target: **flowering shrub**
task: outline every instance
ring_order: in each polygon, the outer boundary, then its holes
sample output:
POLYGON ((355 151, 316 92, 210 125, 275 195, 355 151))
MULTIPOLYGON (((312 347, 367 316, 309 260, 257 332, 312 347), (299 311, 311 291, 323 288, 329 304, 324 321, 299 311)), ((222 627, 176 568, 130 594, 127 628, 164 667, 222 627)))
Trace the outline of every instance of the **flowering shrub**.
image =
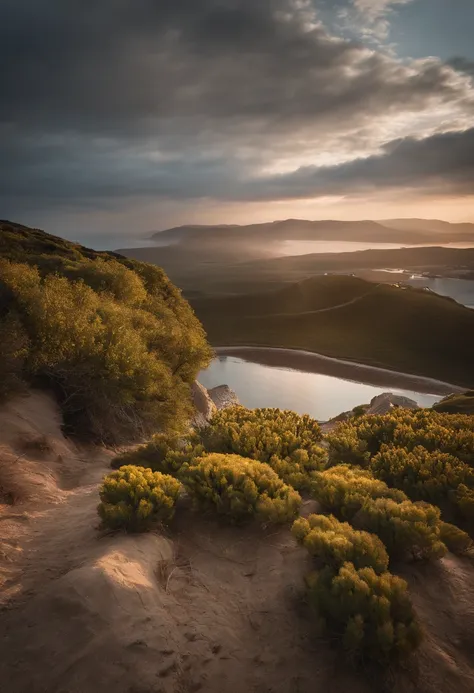
POLYGON ((326 511, 330 512, 340 519, 346 519, 350 521, 354 515, 358 512, 367 498, 390 498, 397 501, 407 500, 405 494, 398 490, 389 488, 384 482, 374 478, 370 471, 346 465, 341 465, 313 474, 312 493, 315 499, 319 501, 326 511))
POLYGON ((277 409, 247 409, 241 406, 235 406, 216 412, 209 425, 201 429, 198 433, 199 441, 208 452, 235 454, 269 464, 284 481, 298 489, 309 488, 311 472, 325 468, 327 453, 319 444, 322 436, 319 424, 307 415, 301 416, 294 412, 277 409))
POLYGON ((236 522, 254 517, 264 523, 282 523, 290 521, 298 514, 301 502, 299 494, 291 487, 284 483, 269 465, 235 455, 217 454, 209 454, 196 459, 183 467, 180 478, 197 506, 205 510, 211 510, 236 522))
POLYGON ((450 551, 455 554, 462 555, 468 552, 473 546, 473 542, 470 536, 465 532, 456 526, 445 522, 440 522, 440 537, 443 542, 450 551))
POLYGON ((364 662, 373 661, 379 664, 404 658, 416 649, 421 641, 421 632, 407 590, 407 585, 405 581, 387 572, 379 575, 371 568, 356 569, 352 563, 346 563, 336 572, 328 568, 317 574, 313 574, 308 580, 310 602, 325 629, 340 641, 349 658, 355 662, 364 662))
POLYGON ((371 567, 378 573, 386 571, 388 567, 388 557, 385 547, 378 537, 363 531, 354 530, 348 523, 341 523, 334 516, 311 515, 307 518, 298 518, 293 525, 292 532, 296 539, 307 549, 311 556, 326 564, 338 569, 346 562, 351 561, 356 568, 371 567))
POLYGON ((106 477, 100 490, 100 502, 98 509, 103 525, 112 529, 124 529, 130 532, 144 531, 160 523, 167 523, 173 518, 175 504, 179 495, 181 486, 179 482, 172 477, 140 467, 130 465, 121 467, 118 471, 113 472, 106 477))
POLYGON ((453 455, 437 451, 429 451, 421 446, 417 446, 410 452, 404 448, 395 448, 384 445, 378 454, 374 456, 370 463, 370 468, 374 475, 388 484, 402 490, 413 500, 425 500, 438 503, 449 499, 449 492, 462 484, 474 488, 474 469, 453 455))
POLYGON ((441 558, 446 552, 446 547, 443 543, 440 536, 440 510, 434 506, 422 502, 414 503, 408 500, 398 503, 388 498, 381 498, 374 500, 370 499, 366 500, 359 512, 355 515, 352 521, 356 527, 375 534, 383 541, 391 558, 406 559, 434 559, 441 558))
POLYGON ((332 464, 347 463, 363 466, 367 466, 372 456, 377 454, 384 444, 405 449, 409 452, 420 446, 431 452, 447 453, 474 467, 474 416, 442 413, 426 409, 412 410, 396 409, 388 414, 376 416, 368 415, 355 418, 341 424, 326 437, 329 447, 329 459, 332 464))
POLYGON ((135 465, 149 468, 156 471, 173 476, 177 476, 182 466, 204 453, 204 448, 200 445, 194 444, 191 440, 191 436, 180 436, 176 434, 167 434, 161 433, 155 435, 150 442, 135 449, 121 454, 112 460, 111 466, 116 469, 124 465, 135 465))
POLYGON ((453 495, 454 501, 459 509, 464 518, 465 518, 472 523, 474 520, 474 489, 469 488, 465 485, 461 484, 453 495))

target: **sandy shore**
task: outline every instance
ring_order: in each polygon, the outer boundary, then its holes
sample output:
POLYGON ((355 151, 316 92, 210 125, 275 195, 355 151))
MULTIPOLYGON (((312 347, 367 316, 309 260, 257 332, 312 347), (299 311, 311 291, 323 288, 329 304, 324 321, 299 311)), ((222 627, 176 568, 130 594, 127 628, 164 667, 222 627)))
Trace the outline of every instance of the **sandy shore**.
POLYGON ((217 355, 228 355, 265 365, 327 375, 386 388, 406 389, 422 393, 444 396, 456 392, 463 392, 465 388, 426 377, 393 371, 388 369, 351 362, 326 356, 311 352, 293 349, 280 348, 235 346, 237 347, 215 347, 217 355))

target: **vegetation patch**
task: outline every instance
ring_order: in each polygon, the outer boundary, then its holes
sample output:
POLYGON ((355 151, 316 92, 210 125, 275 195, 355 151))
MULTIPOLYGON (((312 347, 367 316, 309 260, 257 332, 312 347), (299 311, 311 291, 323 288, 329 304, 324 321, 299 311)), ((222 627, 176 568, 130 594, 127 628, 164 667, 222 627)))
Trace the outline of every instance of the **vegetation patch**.
POLYGON ((168 524, 174 515, 175 505, 180 493, 181 485, 177 480, 170 476, 161 474, 142 467, 130 466, 123 466, 117 471, 113 472, 106 477, 100 490, 100 496, 101 502, 98 507, 98 512, 104 526, 111 529, 123 529, 129 532, 140 532, 148 530, 160 524, 168 524))
POLYGON ((333 513, 338 519, 351 521, 367 499, 389 498, 398 501, 404 501, 407 497, 403 492, 396 489, 391 489, 382 481, 375 478, 370 471, 347 465, 339 465, 313 475, 312 494, 321 504, 327 512, 333 513))
POLYGON ((437 451, 430 451, 421 446, 415 447, 411 452, 404 448, 395 448, 384 445, 378 454, 373 457, 370 463, 370 468, 374 475, 388 484, 404 491, 411 500, 426 500, 437 504, 450 501, 453 497, 451 492, 456 489, 462 484, 470 488, 474 488, 474 469, 453 455, 437 451))
POLYGON ((324 629, 339 641, 350 659, 356 663, 367 663, 386 664, 391 661, 404 659, 416 649, 421 641, 421 630, 416 618, 408 593, 405 581, 387 572, 379 575, 371 568, 356 569, 352 563, 346 563, 337 571, 327 568, 308 577, 310 602, 324 629))
POLYGON ((269 464, 284 481, 299 490, 309 488, 313 471, 324 468, 326 461, 326 452, 320 444, 322 434, 318 423, 307 415, 301 416, 292 411, 276 409, 247 409, 241 406, 235 406, 216 412, 209 425, 199 430, 196 441, 202 445, 206 451, 238 455, 269 464))
POLYGON ((212 355, 202 327, 189 306, 161 269, 107 253, 98 253, 35 230, 2 224, 0 250, 0 377, 6 367, 9 377, 2 380, 2 388, 10 392, 21 381, 52 389, 61 403, 67 432, 98 441, 116 443, 149 436, 159 428, 179 429, 192 414, 190 387, 199 370, 207 365, 212 355))
POLYGON ((191 433, 183 436, 176 433, 166 434, 161 433, 154 435, 150 442, 135 449, 121 454, 112 460, 111 466, 116 469, 124 465, 134 465, 147 467, 159 472, 177 477, 183 465, 190 462, 197 457, 202 456, 205 452, 204 447, 196 442, 196 436, 191 433))
POLYGON ((474 489, 473 489, 461 484, 453 494, 454 500, 463 517, 471 523, 474 523, 474 489))
POLYGON ((373 456, 380 452, 382 446, 387 445, 405 449, 410 452, 420 446, 431 452, 445 453, 456 457, 467 464, 474 466, 474 417, 460 414, 445 414, 426 409, 415 410, 395 409, 391 414, 376 416, 365 415, 340 424, 327 438, 329 449, 329 457, 331 464, 347 463, 366 467, 373 456))
POLYGON ((327 452, 320 444, 322 436, 318 423, 306 415, 300 416, 294 412, 275 409, 247 409, 241 406, 233 406, 217 412, 208 425, 183 435, 171 434, 158 434, 145 446, 119 456, 112 462, 112 466, 117 467, 123 464, 135 464, 148 466, 154 470, 177 475, 182 465, 208 453, 232 454, 268 464, 284 482, 299 490, 305 490, 311 487, 313 473, 325 467, 327 459, 327 452))
POLYGON ((374 477, 369 470, 340 465, 315 474, 312 490, 314 496, 326 510, 342 520, 347 520, 357 528, 377 535, 386 546, 389 556, 394 559, 439 558, 446 552, 446 548, 440 539, 440 510, 434 506, 422 502, 416 503, 410 502, 402 491, 390 488, 382 481, 374 477))
POLYGON ((386 547, 391 559, 407 560, 428 559, 437 559, 446 554, 446 547, 441 540, 440 523, 440 510, 436 507, 423 502, 415 503, 409 501, 397 502, 387 498, 380 498, 375 500, 369 499, 365 501, 358 513, 354 516, 353 521, 354 526, 376 534, 383 542, 386 547))
POLYGON ((452 524, 444 522, 440 522, 440 539, 452 553, 459 555, 464 555, 470 551, 473 547, 473 542, 470 536, 465 532, 456 526, 452 524))
POLYGON ((461 394, 454 394, 450 395, 434 405, 433 409, 438 412, 442 413, 457 414, 463 414, 474 415, 474 390, 470 390, 461 394))
POLYGON ((334 516, 310 515, 307 519, 299 518, 293 523, 292 532, 295 537, 319 563, 338 569, 346 562, 352 562, 357 569, 371 567, 378 573, 384 573, 388 568, 389 559, 385 547, 378 537, 363 531, 354 530, 349 523, 341 523, 334 516))
POLYGON ((235 455, 217 454, 208 454, 183 467, 180 477, 197 507, 205 511, 211 511, 223 516, 236 523, 254 518, 263 523, 284 523, 293 520, 299 512, 301 501, 299 494, 291 487, 284 483, 269 465, 235 455))

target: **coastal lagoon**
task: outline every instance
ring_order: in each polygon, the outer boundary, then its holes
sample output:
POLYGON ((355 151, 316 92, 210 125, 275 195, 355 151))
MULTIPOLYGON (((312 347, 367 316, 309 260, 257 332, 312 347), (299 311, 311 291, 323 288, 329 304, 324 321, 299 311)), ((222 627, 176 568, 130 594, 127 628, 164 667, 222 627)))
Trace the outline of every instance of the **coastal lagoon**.
POLYGON ((360 381, 322 373, 310 372, 293 368, 259 363, 246 358, 220 354, 205 371, 199 375, 199 381, 208 389, 225 383, 235 391, 241 403, 248 408, 269 407, 294 410, 301 414, 307 413, 317 420, 325 421, 360 404, 367 403, 375 396, 388 391, 411 398, 424 407, 430 407, 442 398, 439 387, 435 385, 431 389, 428 381, 420 388, 393 387, 393 377, 387 376, 385 386, 383 371, 379 375, 380 385, 366 382, 362 376, 360 381))

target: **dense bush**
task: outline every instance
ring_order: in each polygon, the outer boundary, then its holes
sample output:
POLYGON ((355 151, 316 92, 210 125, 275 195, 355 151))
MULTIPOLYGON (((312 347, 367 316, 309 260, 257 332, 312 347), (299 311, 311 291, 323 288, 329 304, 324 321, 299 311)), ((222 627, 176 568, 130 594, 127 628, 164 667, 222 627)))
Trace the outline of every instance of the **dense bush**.
POLYGON ((143 445, 119 455, 112 460, 111 466, 116 469, 124 465, 134 465, 147 467, 155 471, 174 476, 178 476, 183 464, 189 463, 195 458, 201 456, 205 453, 203 446, 196 443, 192 434, 181 436, 177 434, 161 434, 154 435, 149 444, 143 445))
POLYGON ((452 495, 453 499, 464 518, 470 522, 474 522, 474 489, 473 489, 461 484, 452 495))
POLYGON ((291 487, 284 483, 269 465, 235 455, 217 454, 207 454, 182 467, 180 478, 197 506, 205 510, 211 510, 228 518, 233 522, 237 522, 254 517, 264 523, 281 523, 291 521, 298 513, 301 502, 299 494, 291 487))
MULTIPOLYGON (((329 448, 329 463, 337 466, 341 464, 356 465, 362 467, 366 467, 370 460, 371 455, 368 449, 368 442, 358 435, 358 431, 353 422, 343 423, 339 424, 335 430, 326 436, 329 448)), ((365 418, 362 415, 361 419, 365 418)))
POLYGON ((440 539, 452 553, 462 555, 468 552, 473 546, 473 542, 468 534, 456 526, 445 522, 440 522, 440 539))
POLYGON ((415 503, 409 501, 397 502, 387 498, 380 498, 375 500, 370 499, 366 500, 352 521, 355 527, 376 534, 386 546, 390 558, 405 560, 410 559, 436 559, 442 557, 446 552, 446 547, 440 539, 440 512, 438 508, 423 502, 415 503))
POLYGON ((388 568, 388 555, 382 542, 375 535, 353 529, 348 523, 341 523, 334 516, 311 515, 307 518, 298 518, 293 525, 292 532, 295 537, 308 551, 313 557, 335 569, 339 569, 345 562, 352 562, 356 568, 372 567, 377 573, 385 572, 388 568))
POLYGON ((324 449, 318 444, 322 437, 319 424, 307 415, 301 416, 294 412, 277 409, 258 409, 252 410, 239 406, 235 406, 216 412, 209 425, 199 431, 199 440, 207 451, 228 454, 235 454, 269 464, 285 482, 298 489, 309 487, 311 473, 315 470, 322 469, 325 465, 326 454, 324 449))
POLYGON ((474 390, 470 390, 463 393, 449 395, 433 406, 434 410, 442 413, 459 414, 465 414, 474 415, 474 390))
POLYGON ((369 463, 371 456, 376 455, 384 444, 391 445, 411 451, 420 446, 432 451, 450 454, 474 467, 474 416, 447 414, 425 409, 415 410, 395 409, 391 414, 376 416, 362 416, 339 425, 327 438, 329 445, 329 457, 332 464, 347 463, 365 466, 369 463))
POLYGON ((329 567, 308 579, 310 602, 322 623, 332 636, 340 640, 344 649, 351 660, 355 662, 385 664, 393 660, 400 660, 407 656, 417 648, 421 640, 421 631, 416 619, 413 607, 409 598, 405 581, 386 572, 379 576, 372 568, 356 569, 352 563, 346 563, 335 574, 329 567))
POLYGON ((1 296, 0 298, 0 401, 15 392, 22 389, 24 363, 28 353, 29 343, 28 337, 22 323, 20 316, 14 311, 5 310, 2 318, 1 296))
POLYGON ((457 488, 461 483, 469 487, 474 487, 474 469, 452 455, 437 451, 429 451, 421 446, 415 447, 411 453, 403 448, 397 448, 382 446, 380 452, 371 459, 370 468, 374 475, 388 484, 402 490, 413 500, 425 500, 437 503, 448 500, 451 491, 457 488))
POLYGON ((123 466, 117 471, 113 472, 106 477, 100 490, 100 496, 101 502, 98 507, 98 511, 104 526, 113 529, 124 529, 130 532, 144 531, 160 523, 167 523, 173 518, 175 504, 179 496, 181 485, 177 480, 170 476, 135 466, 123 466))
POLYGON ((315 499, 319 501, 326 511, 330 512, 340 519, 345 519, 350 521, 359 510, 367 499, 388 498, 398 501, 406 500, 405 494, 398 490, 389 488, 384 482, 374 478, 370 471, 357 468, 352 468, 347 465, 340 465, 321 472, 317 472, 313 474, 312 493, 315 499))
POLYGON ((446 549, 439 537, 440 510, 426 503, 412 503, 401 490, 389 488, 383 481, 374 478, 369 470, 340 465, 315 474, 312 490, 314 496, 328 512, 333 513, 337 518, 347 520, 357 528, 376 534, 384 543, 391 558, 436 558, 442 555, 446 549))
POLYGON ((0 354, 15 367, 17 377, 53 389, 61 402, 67 431, 109 443, 145 437, 161 427, 179 428, 192 413, 190 386, 198 371, 210 361, 211 353, 202 328, 189 306, 161 269, 115 256, 95 257, 93 252, 62 240, 25 229, 17 238, 13 234, 8 244, 3 237, 0 249, 4 257, 21 257, 28 265, 0 259, 0 354), (22 242, 30 243, 35 252, 22 251, 22 242))

